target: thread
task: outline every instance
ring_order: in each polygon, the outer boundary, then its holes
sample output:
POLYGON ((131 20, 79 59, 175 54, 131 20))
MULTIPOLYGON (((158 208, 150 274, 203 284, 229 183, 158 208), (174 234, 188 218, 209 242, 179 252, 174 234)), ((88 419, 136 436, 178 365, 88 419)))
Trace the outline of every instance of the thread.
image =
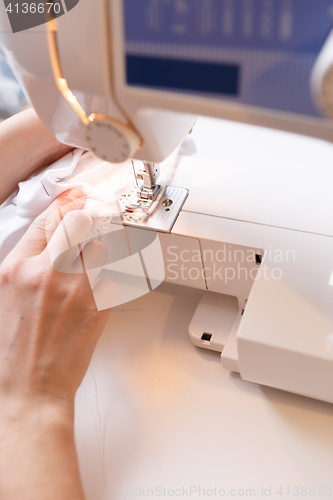
POLYGON ((95 414, 91 407, 86 391, 85 392, 86 399, 89 409, 91 413, 97 438, 99 454, 101 462, 103 473, 103 490, 99 500, 104 500, 106 494, 107 488, 107 472, 105 458, 105 427, 103 432, 101 416, 98 400, 98 387, 92 368, 91 363, 89 368, 92 378, 94 385, 94 399, 98 417, 96 420, 95 414))

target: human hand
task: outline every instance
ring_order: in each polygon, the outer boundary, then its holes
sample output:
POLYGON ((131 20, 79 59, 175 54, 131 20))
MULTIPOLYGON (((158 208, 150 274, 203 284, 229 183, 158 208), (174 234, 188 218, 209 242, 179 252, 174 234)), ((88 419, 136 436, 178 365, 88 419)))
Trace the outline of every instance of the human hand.
MULTIPOLYGON (((89 243, 71 265, 73 272, 61 273, 53 269, 50 258, 49 249, 59 254, 63 245, 64 225, 70 240, 79 243, 85 240, 92 226, 92 219, 84 210, 84 194, 79 190, 73 189, 60 197, 40 216, 34 222, 19 243, 0 266, 0 408, 9 408, 13 402, 24 402, 24 406, 38 407, 50 404, 60 406, 72 412, 75 394, 85 374, 95 347, 109 316, 109 310, 97 311, 95 298, 108 296, 108 304, 115 295, 115 285, 109 280, 100 281, 93 293, 86 273, 82 271, 82 262, 91 268, 103 267, 107 259, 107 249, 102 243, 95 241, 89 243)), ((76 256, 74 248, 72 257, 76 256)))
POLYGON ((40 120, 35 111, 31 108, 15 115, 5 120, 0 123, 0 148, 1 152, 0 161, 0 204, 6 200, 17 188, 19 183, 26 180, 34 173, 47 167, 70 152, 74 148, 69 146, 62 144, 53 137, 40 120))

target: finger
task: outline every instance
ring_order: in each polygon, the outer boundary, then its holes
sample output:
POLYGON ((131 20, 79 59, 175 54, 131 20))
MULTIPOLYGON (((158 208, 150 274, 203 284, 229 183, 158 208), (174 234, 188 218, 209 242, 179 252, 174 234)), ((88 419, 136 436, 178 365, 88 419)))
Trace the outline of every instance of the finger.
POLYGON ((108 259, 108 249, 101 241, 89 241, 80 254, 76 259, 73 264, 74 272, 81 272, 78 270, 82 268, 87 274, 91 285, 93 285, 98 275, 106 263, 108 259))
POLYGON ((100 311, 112 308, 114 304, 116 299, 117 291, 116 284, 112 281, 108 279, 103 279, 97 283, 93 290, 93 294, 96 305, 98 311, 100 311))
POLYGON ((81 209, 84 205, 85 201, 85 194, 79 189, 75 188, 64 193, 53 202, 41 215, 36 218, 24 235, 13 251, 13 253, 26 257, 32 257, 41 254, 46 247, 49 239, 50 239, 63 218, 69 211, 81 209))
POLYGON ((81 246, 86 240, 92 227, 93 221, 89 213, 83 210, 76 210, 67 213, 56 229, 43 253, 51 262, 52 267, 59 272, 66 273, 81 273, 85 271, 82 265, 82 259, 78 259, 74 262, 76 255, 81 253, 81 246))

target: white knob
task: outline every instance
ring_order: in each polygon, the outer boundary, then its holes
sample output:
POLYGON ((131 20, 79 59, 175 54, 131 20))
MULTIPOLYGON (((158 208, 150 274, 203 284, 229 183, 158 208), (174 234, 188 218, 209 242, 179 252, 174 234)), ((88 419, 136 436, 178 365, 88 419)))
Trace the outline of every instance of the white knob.
POLYGON ((311 84, 313 96, 321 111, 327 116, 333 118, 333 30, 328 37, 316 62, 312 71, 311 80, 311 84))
POLYGON ((101 115, 91 115, 89 118, 90 121, 86 127, 86 132, 85 137, 88 148, 92 150, 95 155, 106 161, 114 163, 121 163, 134 156, 141 143, 141 140, 137 133, 130 127, 108 117, 101 115))

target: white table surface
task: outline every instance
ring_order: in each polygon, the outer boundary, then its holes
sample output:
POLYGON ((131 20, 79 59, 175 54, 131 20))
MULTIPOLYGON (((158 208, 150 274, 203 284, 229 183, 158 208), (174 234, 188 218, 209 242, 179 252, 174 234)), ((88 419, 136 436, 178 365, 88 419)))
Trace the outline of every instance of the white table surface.
MULTIPOLYGON (((187 334, 188 325, 203 292, 164 283, 148 295, 112 310, 109 322, 98 345, 89 371, 77 395, 76 414, 76 438, 82 476, 87 499, 119 500, 123 498, 171 498, 216 498, 231 497, 236 498, 252 497, 256 497, 285 498, 333 498, 333 406, 328 404, 245 382, 222 368, 219 354, 199 349, 192 345, 187 334)), ((317 165, 333 165, 333 146, 314 140, 262 129, 200 118, 191 140, 186 147, 186 154, 193 153, 195 142, 196 157, 233 162, 247 162, 249 166, 260 163, 275 168, 281 161, 292 166, 302 161, 307 167, 317 165)))

